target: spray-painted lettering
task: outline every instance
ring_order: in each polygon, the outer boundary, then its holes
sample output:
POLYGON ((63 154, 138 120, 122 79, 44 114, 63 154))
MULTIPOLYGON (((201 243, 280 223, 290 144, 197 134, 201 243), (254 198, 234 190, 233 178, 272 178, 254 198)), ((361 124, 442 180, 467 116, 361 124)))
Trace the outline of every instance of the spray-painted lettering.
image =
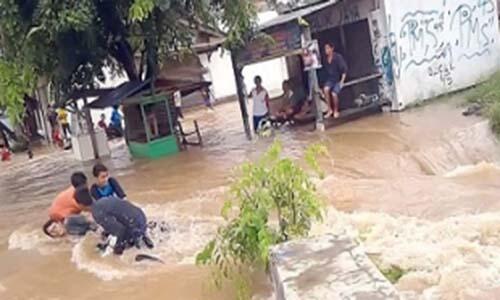
POLYGON ((453 77, 456 64, 462 60, 472 60, 482 56, 491 54, 497 38, 496 17, 496 5, 494 0, 479 0, 449 1, 442 0, 433 9, 409 11, 394 21, 390 15, 388 19, 390 31, 387 38, 393 70, 396 78, 400 77, 401 73, 420 68, 427 71, 428 76, 438 79, 444 86, 451 86, 454 82, 453 77))

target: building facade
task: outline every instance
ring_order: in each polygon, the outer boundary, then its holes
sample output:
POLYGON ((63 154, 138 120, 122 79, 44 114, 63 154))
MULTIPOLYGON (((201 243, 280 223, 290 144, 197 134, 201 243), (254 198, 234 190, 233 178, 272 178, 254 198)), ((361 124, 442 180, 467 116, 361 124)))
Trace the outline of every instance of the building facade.
MULTIPOLYGON (((317 39, 321 47, 327 42, 332 42, 336 45, 337 51, 345 57, 349 65, 348 82, 349 87, 340 96, 348 108, 354 104, 350 103, 362 94, 378 93, 381 99, 390 100, 393 110, 401 110, 414 103, 469 87, 480 82, 496 71, 500 69, 500 54, 499 13, 497 0, 329 0, 281 15, 263 24, 260 30, 284 40, 272 49, 256 47, 243 61, 261 60, 272 57, 272 53, 283 54, 289 61, 296 58, 294 39, 298 34, 297 25, 302 26, 299 20, 303 19, 309 24, 313 39, 317 39), (282 44, 292 49, 281 49, 282 44)), ((300 64, 289 64, 289 74, 300 74, 300 64), (290 71, 292 65, 299 66, 290 71)), ((324 79, 320 70, 318 74, 320 85, 324 79)))
POLYGON ((385 90, 392 93, 393 109, 400 110, 413 103, 469 87, 483 80, 500 68, 500 41, 497 0, 405 0, 403 5, 401 0, 384 0, 379 7, 370 14, 373 47, 377 65, 384 74, 385 90))

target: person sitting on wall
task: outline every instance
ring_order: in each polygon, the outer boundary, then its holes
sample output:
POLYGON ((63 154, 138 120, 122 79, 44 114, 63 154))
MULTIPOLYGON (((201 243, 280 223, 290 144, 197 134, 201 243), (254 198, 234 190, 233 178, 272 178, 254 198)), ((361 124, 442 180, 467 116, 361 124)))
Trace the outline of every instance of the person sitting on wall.
POLYGON ((103 198, 111 196, 126 200, 126 195, 118 181, 114 178, 110 176, 109 172, 106 166, 101 163, 97 163, 93 168, 93 175, 96 179, 98 181, 91 186, 91 194, 96 201, 97 201, 103 198))
POLYGON ((90 230, 94 230, 92 224, 85 216, 81 215, 83 208, 75 201, 75 192, 78 187, 87 187, 87 177, 81 172, 76 172, 71 175, 71 186, 56 196, 49 210, 49 219, 43 226, 43 232, 48 236, 52 238, 57 238, 62 237, 68 234, 72 235, 83 236, 90 230))
POLYGON ((301 113, 304 106, 307 101, 307 98, 303 90, 299 87, 295 89, 292 89, 291 84, 289 80, 285 80, 282 85, 283 90, 283 94, 282 98, 284 102, 284 105, 275 117, 278 120, 284 120, 284 121, 293 119, 297 114, 301 113))
POLYGON ((325 43, 325 50, 326 58, 323 65, 323 69, 327 75, 327 79, 323 87, 323 91, 328 104, 328 112, 326 116, 327 118, 332 116, 335 118, 339 118, 339 95, 345 83, 348 67, 342 55, 335 52, 335 47, 333 43, 325 43))

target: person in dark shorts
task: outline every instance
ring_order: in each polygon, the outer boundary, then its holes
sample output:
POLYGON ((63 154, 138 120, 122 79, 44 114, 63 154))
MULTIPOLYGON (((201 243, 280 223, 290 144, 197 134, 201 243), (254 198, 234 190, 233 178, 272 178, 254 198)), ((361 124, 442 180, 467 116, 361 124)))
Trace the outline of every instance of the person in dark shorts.
MULTIPOLYGON (((105 234, 115 238, 114 245, 110 244, 113 248, 113 252, 117 255, 121 255, 127 249, 133 246, 140 247, 141 241, 149 248, 153 248, 153 244, 146 234, 148 222, 144 211, 130 202, 114 197, 110 197, 104 198, 98 201, 93 201, 92 197, 88 188, 84 186, 77 189, 75 193, 75 197, 78 204, 85 208, 89 208, 96 223, 101 226, 105 234)), ((103 245, 98 245, 101 250, 103 245)))
POLYGON ((339 118, 339 94, 345 82, 348 68, 346 63, 342 55, 335 52, 335 46, 331 43, 325 43, 325 50, 326 58, 323 67, 326 74, 327 78, 324 84, 323 91, 328 104, 328 111, 325 117, 330 117, 339 118))

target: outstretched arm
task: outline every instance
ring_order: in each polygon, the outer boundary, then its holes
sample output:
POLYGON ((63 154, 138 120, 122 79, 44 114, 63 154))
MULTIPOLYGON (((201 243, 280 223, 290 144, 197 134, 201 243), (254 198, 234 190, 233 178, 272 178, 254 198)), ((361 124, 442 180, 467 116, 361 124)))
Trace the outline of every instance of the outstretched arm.
POLYGON ((109 182, 117 196, 122 199, 124 199, 127 197, 126 194, 123 189, 119 183, 115 178, 111 177, 109 180, 109 182))

